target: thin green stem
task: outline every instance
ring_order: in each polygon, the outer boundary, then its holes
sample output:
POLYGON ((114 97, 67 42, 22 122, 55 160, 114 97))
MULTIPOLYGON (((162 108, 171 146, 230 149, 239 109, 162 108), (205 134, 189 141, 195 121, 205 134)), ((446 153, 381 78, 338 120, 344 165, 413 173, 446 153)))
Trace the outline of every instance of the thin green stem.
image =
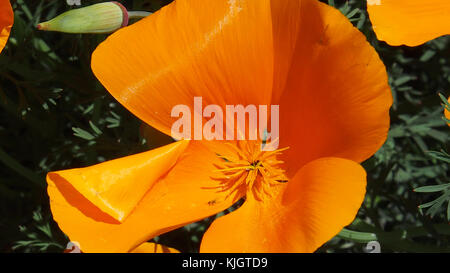
POLYGON ((375 241, 378 239, 377 238, 376 234, 372 233, 364 232, 352 231, 344 228, 338 235, 341 238, 360 243, 366 243, 371 241, 375 241))
POLYGON ((128 11, 128 15, 130 19, 136 19, 134 18, 138 19, 146 17, 152 14, 151 12, 139 11, 128 11))

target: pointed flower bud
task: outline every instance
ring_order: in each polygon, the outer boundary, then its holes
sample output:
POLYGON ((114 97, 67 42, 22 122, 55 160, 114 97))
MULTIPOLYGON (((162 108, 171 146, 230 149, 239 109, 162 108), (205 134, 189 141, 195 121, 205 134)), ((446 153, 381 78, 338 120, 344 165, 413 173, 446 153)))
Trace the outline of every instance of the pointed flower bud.
POLYGON ((117 2, 104 2, 81 8, 68 11, 60 15, 49 21, 38 24, 37 27, 39 30, 63 32, 68 33, 110 33, 115 31, 120 28, 128 25, 128 12, 124 6, 117 2))

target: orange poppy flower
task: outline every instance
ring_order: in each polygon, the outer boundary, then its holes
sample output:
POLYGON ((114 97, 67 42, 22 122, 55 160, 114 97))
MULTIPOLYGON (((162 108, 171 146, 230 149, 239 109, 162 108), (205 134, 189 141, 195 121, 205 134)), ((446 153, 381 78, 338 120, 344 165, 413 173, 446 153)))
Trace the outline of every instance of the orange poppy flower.
POLYGON ((14 17, 12 8, 10 4, 9 0, 0 0, 0 52, 2 51, 5 46, 9 36, 13 23, 14 17))
POLYGON ((245 202, 239 209, 214 221, 202 239, 201 252, 311 252, 330 239, 353 220, 364 198, 366 182, 366 173, 358 163, 372 156, 385 141, 389 127, 389 109, 392 103, 385 67, 365 38, 338 10, 314 0, 225 0, 221 1, 177 0, 151 16, 113 34, 95 50, 92 59, 92 68, 96 76, 116 99, 147 124, 169 135, 174 121, 170 112, 175 105, 191 105, 195 96, 202 96, 204 104, 215 104, 225 109, 225 105, 280 105, 280 150, 262 153, 259 141, 228 141, 184 140, 146 152, 84 168, 49 173, 47 179, 52 213, 60 228, 73 240, 80 242, 84 252, 120 252, 129 251, 150 238, 223 211, 245 196, 245 202))
POLYGON ((388 44, 396 46, 400 45, 417 46, 443 35, 450 35, 450 1, 444 0, 367 0, 368 12, 373 25, 374 30, 379 40, 387 41, 388 44))

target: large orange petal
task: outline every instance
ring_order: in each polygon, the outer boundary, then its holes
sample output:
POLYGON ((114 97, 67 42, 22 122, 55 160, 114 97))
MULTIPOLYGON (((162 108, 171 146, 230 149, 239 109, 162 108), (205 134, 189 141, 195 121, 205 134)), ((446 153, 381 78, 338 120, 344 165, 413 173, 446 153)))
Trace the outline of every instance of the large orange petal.
POLYGON ((170 248, 163 245, 152 243, 144 243, 139 246, 131 251, 131 253, 180 253, 179 251, 173 248, 170 248))
POLYGON ((279 101, 280 107, 280 147, 291 147, 283 154, 289 176, 294 175, 302 165, 321 157, 340 157, 360 162, 370 157, 379 149, 386 139, 389 126, 389 109, 392 103, 392 97, 388 83, 386 69, 376 52, 366 40, 365 36, 354 27, 338 10, 317 1, 303 0, 300 12, 301 22, 291 68, 285 86, 285 90, 279 101))
POLYGON ((367 0, 368 12, 373 25, 374 30, 379 40, 386 41, 388 44, 396 46, 400 45, 417 46, 440 36, 450 34, 450 1, 446 0, 367 0))
POLYGON ((133 113, 148 124, 169 135, 175 118, 171 118, 172 107, 182 104, 192 108, 194 96, 202 96, 204 105, 215 104, 225 109, 225 105, 250 104, 258 105, 270 103, 272 92, 273 60, 273 46, 271 18, 271 0, 233 0, 229 1, 177 0, 150 16, 133 25, 120 30, 113 34, 94 51, 92 59, 92 68, 96 76, 112 95, 133 113))
MULTIPOLYGON (((49 175, 47 181, 49 185, 48 190, 53 217, 63 232, 73 241, 79 242, 81 250, 85 252, 128 252, 144 242, 160 234, 215 214, 230 207, 243 193, 236 193, 226 198, 227 191, 220 192, 215 187, 219 186, 220 181, 213 179, 215 165, 221 161, 215 152, 223 153, 219 144, 209 143, 210 147, 206 147, 199 142, 191 141, 185 151, 179 158, 175 166, 166 174, 157 181, 153 183, 134 209, 121 223, 103 211, 104 206, 100 204, 96 206, 89 195, 85 196, 71 184, 78 184, 81 177, 89 178, 82 170, 86 170, 88 174, 100 179, 101 175, 95 175, 95 167, 78 170, 79 177, 62 175, 56 176, 49 175)), ((142 162, 134 162, 138 165, 146 166, 141 170, 125 174, 130 169, 128 158, 118 159, 108 172, 124 173, 123 179, 113 179, 118 183, 122 182, 129 185, 131 177, 134 177, 143 183, 153 175, 152 164, 145 165, 146 158, 142 156, 142 162), (144 169, 148 171, 149 175, 145 174, 144 169)), ((131 190, 139 188, 136 183, 135 183, 131 190)), ((99 170, 103 171, 101 165, 99 170)))
POLYGON ((281 184, 277 195, 272 199, 261 202, 248 195, 244 204, 238 210, 220 218, 213 222, 205 234, 201 246, 201 252, 312 252, 333 237, 344 227, 352 222, 364 198, 365 193, 366 177, 364 169, 358 164, 350 160, 334 158, 322 158, 305 165, 288 184, 281 184))
POLYGON ((14 18, 14 16, 12 8, 10 4, 9 0, 0 0, 0 53, 4 47, 5 46, 7 41, 13 24, 14 18))

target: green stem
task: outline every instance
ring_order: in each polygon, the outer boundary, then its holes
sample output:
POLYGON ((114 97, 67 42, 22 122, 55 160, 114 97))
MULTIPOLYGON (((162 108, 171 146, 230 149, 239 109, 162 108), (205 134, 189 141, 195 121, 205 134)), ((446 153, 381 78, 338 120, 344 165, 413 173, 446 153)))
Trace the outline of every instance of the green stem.
POLYGON ((33 19, 33 15, 32 14, 25 3, 24 2, 23 0, 17 0, 17 4, 19 4, 21 6, 22 10, 28 19, 29 20, 31 21, 33 19))
POLYGON ((134 18, 138 19, 146 17, 152 14, 151 12, 139 11, 128 11, 128 15, 130 19, 136 19, 134 18))
MULTIPOLYGON (((450 252, 450 248, 441 246, 434 246, 417 243, 407 239, 423 236, 430 234, 424 227, 413 227, 408 229, 392 231, 391 232, 377 231, 376 228, 371 228, 375 232, 362 232, 349 230, 344 228, 337 236, 343 239, 359 243, 367 243, 371 241, 379 241, 381 245, 397 251, 418 252, 450 252)), ((432 226, 432 227, 438 234, 447 236, 450 235, 450 229, 447 224, 437 224, 432 226)))
POLYGON ((378 239, 377 238, 376 234, 372 233, 364 232, 352 231, 344 228, 337 236, 341 238, 360 243, 366 243, 371 241, 375 241, 378 239))

